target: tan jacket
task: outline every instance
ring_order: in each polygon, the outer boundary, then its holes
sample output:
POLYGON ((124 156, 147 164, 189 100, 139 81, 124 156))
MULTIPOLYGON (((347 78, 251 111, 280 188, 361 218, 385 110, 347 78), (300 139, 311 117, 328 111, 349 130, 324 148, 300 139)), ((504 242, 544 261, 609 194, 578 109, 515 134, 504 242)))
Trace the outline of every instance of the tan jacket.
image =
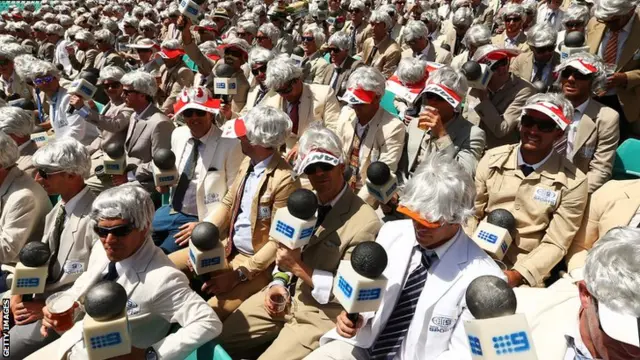
POLYGON ((124 144, 133 110, 127 106, 125 102, 115 107, 110 101, 103 109, 101 114, 94 110, 91 110, 85 121, 95 125, 100 131, 100 136, 95 139, 92 144, 87 147, 91 155, 98 150, 104 148, 108 145, 114 143, 119 143, 124 144))
POLYGON ((143 163, 149 163, 152 159, 152 155, 159 149, 171 149, 171 135, 175 127, 171 120, 154 105, 150 104, 148 108, 139 115, 132 113, 127 131, 125 142, 125 147, 127 155, 127 164, 134 164, 139 165, 143 163))
POLYGON ((566 257, 567 265, 569 271, 582 268, 585 264, 588 251, 593 247, 596 241, 612 228, 619 226, 628 226, 640 206, 640 180, 625 180, 621 181, 611 180, 605 184, 592 195, 580 228, 575 237, 566 257))
MULTIPOLYGON (((367 22, 363 20, 360 26, 356 29, 355 44, 355 50, 352 54, 350 51, 350 55, 353 56, 359 54, 363 51, 363 45, 366 39, 371 38, 370 27, 367 22)), ((343 33, 344 31, 347 35, 351 36, 354 27, 351 21, 347 21, 342 29, 343 33)))
POLYGON ((107 66, 114 66, 122 68, 120 69, 125 69, 125 63, 124 59, 120 55, 120 54, 114 51, 111 51, 107 53, 101 52, 97 54, 94 60, 93 67, 100 70, 107 66))
POLYGON ((575 145, 572 157, 574 165, 587 175, 589 187, 589 193, 592 193, 606 183, 611 177, 616 150, 619 140, 619 116, 616 111, 592 99, 590 99, 585 111, 581 118, 578 127, 578 131, 575 140, 575 145))
POLYGON ((465 51, 454 57, 451 62, 451 67, 456 70, 460 70, 462 66, 463 65, 468 61, 470 60, 469 54, 469 50, 465 50, 465 51))
POLYGON ((530 83, 512 74, 507 82, 499 91, 494 94, 489 94, 487 99, 480 101, 476 95, 478 90, 474 89, 470 89, 467 97, 467 102, 462 115, 472 123, 479 126, 485 131, 487 148, 489 149, 506 144, 513 144, 518 142, 518 127, 519 121, 523 107, 529 97, 533 96, 536 92, 530 83))
POLYGON ((176 98, 180 93, 183 88, 192 86, 194 79, 194 74, 192 70, 188 68, 184 62, 181 61, 169 70, 166 65, 162 65, 160 69, 161 83, 156 96, 158 104, 161 104, 160 109, 166 114, 173 114, 174 112, 173 105, 177 102, 176 98))
POLYGON ((401 48, 396 42, 387 36, 379 44, 375 44, 373 38, 370 38, 364 41, 361 57, 362 60, 366 65, 374 67, 380 71, 386 79, 392 76, 396 69, 401 59, 401 48), (371 56, 374 47, 377 47, 377 50, 372 58, 371 56))
MULTIPOLYGON (((529 51, 530 52, 523 53, 517 56, 511 63, 510 70, 512 74, 518 76, 524 80, 528 82, 532 81, 534 65, 534 56, 533 52, 529 51)), ((559 53, 555 52, 551 60, 551 69, 545 83, 546 86, 549 86, 553 84, 555 80, 553 74, 555 67, 559 65, 561 61, 559 53)))
MULTIPOLYGON (((251 279, 263 271, 267 270, 274 261, 278 242, 270 241, 269 233, 272 219, 278 208, 286 207, 288 198, 296 189, 300 188, 300 181, 292 178, 292 168, 277 151, 273 155, 258 185, 258 191, 253 198, 251 210, 252 242, 254 253, 244 272, 251 279)), ((221 205, 206 219, 219 228, 222 242, 227 243, 231 225, 233 226, 232 212, 238 201, 243 199, 238 195, 239 189, 247 173, 251 161, 247 156, 238 169, 236 178, 223 199, 221 205)))
POLYGON ((30 139, 23 147, 19 149, 20 155, 16 165, 21 170, 25 172, 29 177, 34 178, 35 176, 36 170, 32 162, 32 157, 34 153, 38 150, 38 148, 35 142, 30 139))
MULTIPOLYGON (((380 107, 369 123, 369 127, 364 141, 361 143, 359 171, 363 182, 366 178, 366 174, 368 167, 371 162, 380 161, 388 165, 392 173, 396 172, 403 150, 406 133, 404 123, 380 107)), ((343 151, 347 165, 349 162, 357 121, 357 117, 353 109, 348 108, 342 111, 338 120, 338 126, 335 132, 342 141, 343 151)), ((358 184, 358 196, 370 205, 375 207, 377 203, 362 184, 358 184)))
POLYGON ((414 56, 414 51, 410 48, 402 50, 402 58, 408 57, 411 58, 415 57, 420 60, 439 63, 447 65, 451 64, 452 60, 452 54, 448 51, 438 45, 431 43, 428 48, 428 52, 426 55, 421 53, 417 56, 414 56))
POLYGON ((17 167, 10 169, 7 176, 0 184, 0 264, 14 264, 19 261, 18 254, 25 244, 32 241, 41 241, 45 223, 45 216, 51 209, 51 204, 47 195, 43 188, 32 178, 17 167))
MULTIPOLYGON (((526 52, 530 51, 529 45, 526 42, 527 38, 525 34, 521 32, 516 39, 517 48, 522 52, 526 52)), ((505 48, 506 39, 507 35, 505 30, 504 32, 498 35, 492 37, 491 40, 492 44, 500 48, 505 48)))
POLYGON ((92 67, 99 52, 95 49, 89 49, 85 51, 79 49, 74 56, 69 56, 69 60, 74 70, 79 72, 88 68, 92 67))
MULTIPOLYGON (((338 78, 336 82, 335 91, 337 97, 341 97, 346 90, 346 84, 349 77, 351 73, 359 67, 363 65, 363 62, 354 58, 350 56, 346 58, 341 66, 343 70, 338 76, 338 78)), ((327 70, 320 76, 315 76, 314 83, 325 85, 331 85, 331 81, 334 71, 336 71, 334 64, 330 64, 327 70)))
POLYGON ((586 176, 564 157, 554 152, 542 166, 526 178, 518 166, 517 154, 519 150, 519 145, 505 145, 488 151, 478 165, 475 182, 477 195, 475 203, 476 219, 481 221, 491 211, 500 208, 510 211, 516 219, 518 235, 509 249, 503 261, 521 274, 531 286, 541 285, 553 267, 565 256, 580 225, 588 199, 586 176))
POLYGON ((474 14, 474 18, 473 25, 478 25, 476 24, 484 25, 491 29, 493 24, 494 14, 494 9, 490 6, 482 2, 480 2, 476 8, 472 7, 471 8, 474 14))
POLYGON ((320 82, 315 80, 324 78, 326 73, 333 73, 333 67, 325 60, 324 55, 321 51, 317 51, 310 57, 304 59, 302 64, 303 72, 303 80, 307 83, 318 83, 320 82))
MULTIPOLYGON (((620 57, 617 62, 615 72, 624 72, 627 76, 627 83, 626 87, 619 87, 615 89, 623 109, 628 122, 632 123, 640 119, 640 86, 640 14, 637 10, 631 20, 633 22, 630 33, 625 43, 620 57)), ((587 40, 586 45, 590 47, 591 54, 597 54, 606 29, 605 24, 598 22, 594 16, 588 24, 585 31, 587 40)))
POLYGON ((6 86, 5 82, 0 81, 0 91, 4 92, 8 98, 14 94, 18 94, 22 99, 31 100, 31 94, 32 90, 30 86, 14 71, 9 86, 6 86))

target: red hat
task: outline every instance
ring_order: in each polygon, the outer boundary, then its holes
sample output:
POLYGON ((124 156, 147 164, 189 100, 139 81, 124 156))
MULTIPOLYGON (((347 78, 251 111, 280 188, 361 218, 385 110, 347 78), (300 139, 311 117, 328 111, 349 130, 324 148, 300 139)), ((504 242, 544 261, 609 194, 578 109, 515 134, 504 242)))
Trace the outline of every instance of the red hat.
POLYGON ((370 91, 358 88, 348 88, 347 90, 340 99, 348 104, 352 105, 367 104, 371 104, 376 95, 375 91, 370 91))
POLYGON ((245 122, 241 117, 236 119, 230 120, 223 125, 221 137, 226 138, 238 138, 246 136, 247 131, 245 122))
POLYGON ((174 117, 188 109, 194 109, 206 111, 214 114, 218 113, 221 105, 221 100, 212 98, 209 94, 205 87, 194 87, 196 88, 183 89, 181 93, 177 98, 177 101, 174 105, 174 117))
POLYGON ((167 59, 173 59, 185 55, 185 51, 182 49, 177 49, 171 50, 163 47, 159 53, 162 58, 167 59))

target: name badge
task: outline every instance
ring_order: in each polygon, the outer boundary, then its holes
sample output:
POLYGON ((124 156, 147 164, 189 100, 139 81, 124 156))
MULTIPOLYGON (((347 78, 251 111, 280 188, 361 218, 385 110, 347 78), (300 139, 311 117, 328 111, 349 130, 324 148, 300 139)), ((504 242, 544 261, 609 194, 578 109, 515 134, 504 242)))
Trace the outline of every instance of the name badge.
POLYGON ((447 316, 432 316, 428 331, 432 332, 441 333, 450 332, 453 328, 455 324, 455 319, 451 317, 447 316))
POLYGON ((542 202, 548 204, 552 206, 555 206, 557 201, 557 193, 554 191, 544 188, 540 187, 536 187, 533 198, 534 200, 542 202))
POLYGON ((267 219, 271 218, 271 207, 269 206, 259 206, 258 213, 258 219, 261 220, 267 219))
POLYGON ((138 314, 140 312, 140 308, 139 305, 130 299, 127 300, 126 309, 127 315, 130 316, 138 314))
POLYGON ((76 261, 68 261, 64 264, 63 269, 65 274, 76 274, 84 272, 84 264, 80 262, 76 261))
POLYGON ((204 201, 206 206, 207 205, 216 202, 220 202, 221 200, 219 194, 215 193, 211 194, 208 194, 206 195, 204 201))

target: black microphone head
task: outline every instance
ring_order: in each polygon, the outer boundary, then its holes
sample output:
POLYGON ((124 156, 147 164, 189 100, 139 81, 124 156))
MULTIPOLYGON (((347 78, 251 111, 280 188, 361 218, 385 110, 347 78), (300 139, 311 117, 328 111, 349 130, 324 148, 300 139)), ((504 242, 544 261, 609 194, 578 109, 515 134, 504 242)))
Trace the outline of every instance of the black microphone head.
POLYGON ((515 293, 503 279, 490 275, 484 275, 473 280, 468 287, 465 295, 467 306, 472 315, 477 319, 486 319, 512 315, 515 314, 517 306, 517 299, 515 293))
POLYGON ((124 143, 110 143, 103 149, 106 154, 113 159, 117 159, 122 157, 125 153, 124 143))
POLYGON ((482 74, 482 70, 481 65, 474 61, 468 61, 462 65, 461 70, 462 72, 465 76, 467 80, 471 81, 475 81, 481 78, 482 74))
POLYGON ((176 159, 175 154, 171 150, 167 149, 158 149, 153 155, 153 161, 156 166, 162 170, 170 170, 174 168, 176 159))
POLYGON ((99 72, 98 74, 90 69, 86 69, 81 72, 77 77, 85 80, 95 86, 98 82, 99 78, 99 72))
POLYGON ((515 232, 516 228, 516 220, 512 213, 507 210, 503 209, 497 209, 490 212, 487 216, 487 222, 493 225, 503 228, 507 230, 511 233, 515 232))
POLYGON ((215 76, 221 78, 232 78, 235 73, 235 71, 232 66, 229 65, 224 63, 221 63, 215 67, 215 76))
POLYGON ((211 223, 207 222, 201 222, 195 226, 192 232, 191 237, 191 241, 195 247, 202 251, 212 250, 219 242, 220 238, 219 230, 217 226, 211 223))
POLYGON ((543 81, 540 80, 533 82, 533 84, 532 84, 534 88, 537 93, 546 93, 548 89, 546 84, 543 81))
POLYGON ((352 267, 359 275, 372 279, 379 277, 387 267, 388 259, 385 249, 379 244, 375 242, 364 242, 359 244, 353 249, 350 260, 352 267))
POLYGON ((292 54, 295 55, 303 57, 304 55, 304 49, 300 46, 298 46, 293 49, 292 54))
POLYGON ((19 254, 19 261, 24 265, 28 267, 39 267, 44 265, 48 262, 51 255, 50 250, 48 245, 41 242, 35 241, 27 243, 20 251, 19 254))
POLYGON ((575 48, 584 46, 585 41, 585 37, 583 33, 578 31, 574 31, 567 33, 564 40, 564 47, 575 48))
POLYGON ((391 173, 390 169, 387 164, 379 161, 375 161, 377 162, 372 162, 369 166, 367 170, 367 179, 375 185, 381 186, 387 183, 391 177, 391 173))
POLYGON ((120 315, 125 308, 128 299, 126 291, 121 285, 116 282, 107 280, 103 280, 92 286, 86 293, 84 304, 86 313, 97 321, 105 321, 110 320, 120 315))
POLYGON ((307 189, 298 189, 293 192, 289 197, 287 201, 287 208, 290 214, 295 217, 299 219, 307 220, 313 217, 317 211, 318 205, 318 201, 316 195, 311 191, 307 189))

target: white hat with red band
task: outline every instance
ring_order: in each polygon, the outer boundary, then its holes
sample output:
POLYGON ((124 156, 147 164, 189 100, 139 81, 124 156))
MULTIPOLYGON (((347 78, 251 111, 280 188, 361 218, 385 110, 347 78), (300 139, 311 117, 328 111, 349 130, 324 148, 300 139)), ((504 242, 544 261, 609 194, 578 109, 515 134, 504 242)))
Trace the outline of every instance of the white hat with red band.
POLYGON ((197 87, 193 88, 184 88, 177 98, 177 101, 174 105, 174 117, 188 109, 195 109, 209 112, 214 114, 218 113, 221 105, 221 100, 212 98, 209 94, 205 87, 197 87))
POLYGON ((565 69, 567 67, 571 67, 577 70, 582 74, 584 75, 588 75, 593 74, 598 72, 597 67, 593 65, 587 63, 579 59, 574 59, 565 65, 565 69))
POLYGON ((423 92, 426 93, 431 93, 437 95, 451 105, 454 109, 458 110, 462 102, 462 97, 453 90, 446 86, 442 84, 437 84, 433 83, 426 86, 423 92))
POLYGON ((497 62, 507 58, 512 58, 518 56, 520 53, 520 51, 516 49, 499 48, 492 44, 488 44, 480 47, 473 56, 473 60, 479 63, 486 64, 491 66, 497 62))
POLYGON ((562 108, 554 104, 547 102, 532 103, 534 104, 525 105, 523 109, 523 115, 528 110, 532 110, 540 112, 548 116, 564 131, 571 121, 565 117, 564 113, 562 108))
POLYGON ((348 88, 347 90, 340 99, 340 100, 345 102, 350 105, 371 104, 376 95, 375 91, 370 91, 358 88, 348 88))

